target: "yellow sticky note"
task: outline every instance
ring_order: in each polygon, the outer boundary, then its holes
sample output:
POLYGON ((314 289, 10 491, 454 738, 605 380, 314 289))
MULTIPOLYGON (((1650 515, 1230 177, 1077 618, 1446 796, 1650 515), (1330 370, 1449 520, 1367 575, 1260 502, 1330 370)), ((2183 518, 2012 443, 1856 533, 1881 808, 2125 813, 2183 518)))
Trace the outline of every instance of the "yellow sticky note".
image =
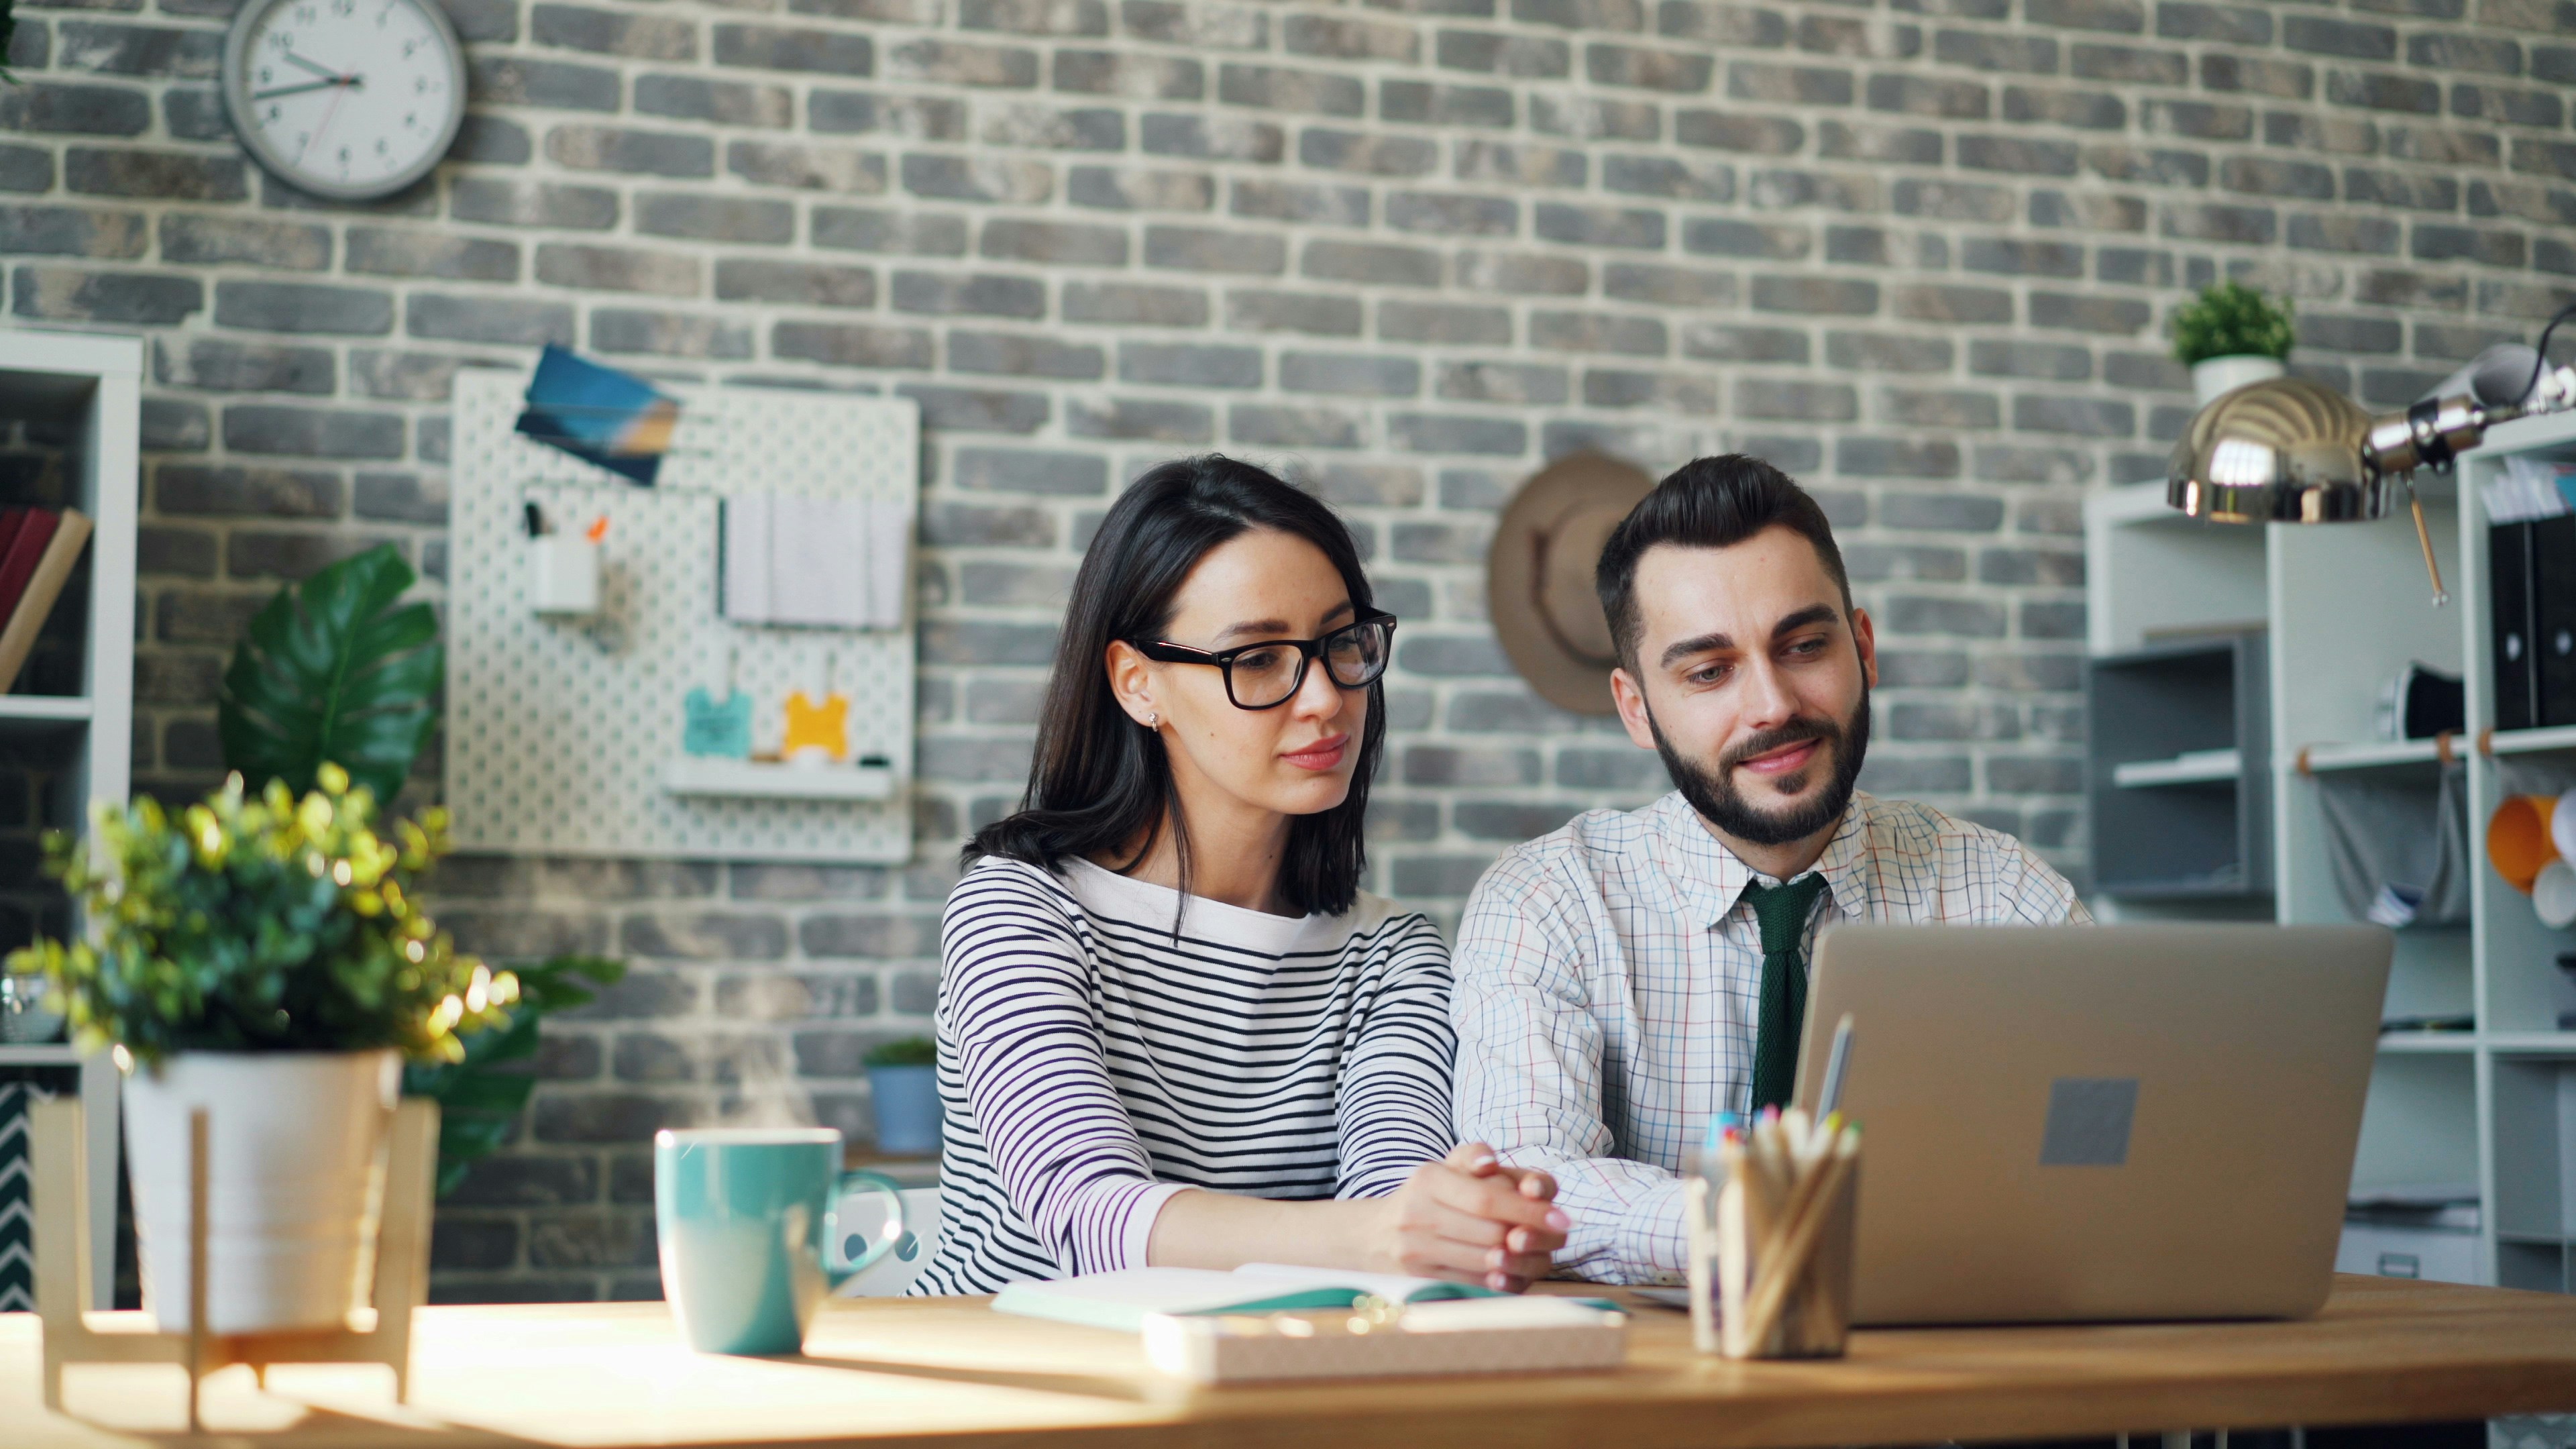
POLYGON ((790 694, 785 702, 785 727, 781 754, 793 760, 801 750, 819 749, 835 762, 844 761, 848 758, 848 696, 837 693, 828 694, 819 704, 801 690, 790 694))

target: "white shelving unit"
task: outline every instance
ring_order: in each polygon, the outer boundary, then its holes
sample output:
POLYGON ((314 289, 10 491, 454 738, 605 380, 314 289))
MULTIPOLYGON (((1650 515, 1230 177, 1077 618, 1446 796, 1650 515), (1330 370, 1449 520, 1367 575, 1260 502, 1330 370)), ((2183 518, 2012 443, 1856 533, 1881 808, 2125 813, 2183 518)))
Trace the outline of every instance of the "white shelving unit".
MULTIPOLYGON (((76 418, 68 502, 92 518, 80 695, 76 696, 0 695, 0 733, 69 734, 69 767, 47 807, 46 825, 77 829, 93 801, 125 802, 130 782, 136 534, 139 487, 139 388, 144 346, 137 338, 0 328, 0 418, 57 420, 76 418)), ((91 1242, 90 1295, 95 1308, 112 1306, 119 1140, 117 1072, 105 1054, 82 1055, 67 1045, 0 1047, 0 1065, 77 1067, 85 1113, 91 1242)))
MULTIPOLYGON (((2466 766, 2472 908, 2466 927, 2401 929, 2384 1016, 2468 1016, 2474 1030, 2392 1033, 2380 1041, 2353 1178, 2354 1191, 2474 1183, 2482 1204, 2475 1259, 2479 1282, 2570 1292, 2576 1285, 2576 1034, 2558 1028, 2560 1012, 2576 1011, 2576 986, 2554 963, 2559 952, 2576 952, 2576 932, 2549 930, 2485 861, 2483 825, 2506 790, 2508 772, 2561 768, 2576 786, 2576 728, 2490 735, 2488 559, 2479 488, 2515 453, 2576 461, 2576 418, 2560 416, 2500 426, 2451 478, 2418 479, 2452 602, 2435 608, 2414 532, 2404 516, 2369 524, 2252 527, 2195 523, 2166 507, 2162 482, 2108 490, 2087 502, 2091 650, 2106 655, 2192 632, 2255 625, 2267 630, 2273 816, 2270 917, 2286 924, 2350 921, 2334 884, 2318 796, 2321 779, 2350 771, 2431 780, 2441 767, 2437 742, 2378 739, 2374 715, 2380 688, 2412 660, 2466 677, 2469 727, 2451 746, 2466 766)), ((2260 900, 2225 909, 2102 900, 2105 919, 2211 914, 2261 918, 2260 900)))

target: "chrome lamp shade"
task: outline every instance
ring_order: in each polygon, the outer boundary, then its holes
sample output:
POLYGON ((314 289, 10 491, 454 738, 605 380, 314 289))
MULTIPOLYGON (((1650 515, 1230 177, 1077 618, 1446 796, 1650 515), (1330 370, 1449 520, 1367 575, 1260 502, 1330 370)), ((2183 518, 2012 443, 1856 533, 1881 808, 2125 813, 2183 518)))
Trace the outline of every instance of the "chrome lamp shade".
POLYGON ((2373 417, 2336 390, 2303 378, 2279 377, 2240 386, 2212 401, 2194 416, 2169 457, 2168 503, 2193 518, 2235 523, 2314 523, 2376 520, 2392 512, 2395 486, 2370 451, 2373 417))

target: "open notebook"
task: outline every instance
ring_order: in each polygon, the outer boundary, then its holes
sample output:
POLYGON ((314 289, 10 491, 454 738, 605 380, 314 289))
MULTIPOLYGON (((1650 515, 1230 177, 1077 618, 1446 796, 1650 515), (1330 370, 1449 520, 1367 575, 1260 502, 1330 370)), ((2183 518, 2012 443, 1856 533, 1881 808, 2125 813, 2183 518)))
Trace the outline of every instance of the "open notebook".
POLYGON ((1130 1269, 1050 1281, 1014 1283, 1004 1288, 994 1303, 995 1310, 1095 1327, 1137 1332, 1149 1315, 1253 1314, 1350 1307, 1366 1294, 1402 1304, 1506 1296, 1485 1288, 1430 1279, 1278 1264, 1249 1264, 1230 1272, 1180 1268, 1130 1269))

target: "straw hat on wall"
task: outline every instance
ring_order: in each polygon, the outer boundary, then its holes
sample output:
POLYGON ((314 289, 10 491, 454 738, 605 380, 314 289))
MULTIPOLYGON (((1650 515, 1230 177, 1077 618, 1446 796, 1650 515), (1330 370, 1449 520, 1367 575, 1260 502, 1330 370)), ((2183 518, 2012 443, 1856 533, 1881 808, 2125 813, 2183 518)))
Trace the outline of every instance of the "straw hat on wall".
POLYGON ((1654 488, 1653 480, 1637 466, 1598 454, 1580 453, 1560 458, 1529 478, 1501 515, 1488 558, 1489 611, 1499 642, 1519 673, 1543 699, 1573 712, 1602 715, 1615 713, 1607 676, 1616 663, 1611 638, 1594 586, 1594 573, 1602 548, 1620 521, 1654 488))

